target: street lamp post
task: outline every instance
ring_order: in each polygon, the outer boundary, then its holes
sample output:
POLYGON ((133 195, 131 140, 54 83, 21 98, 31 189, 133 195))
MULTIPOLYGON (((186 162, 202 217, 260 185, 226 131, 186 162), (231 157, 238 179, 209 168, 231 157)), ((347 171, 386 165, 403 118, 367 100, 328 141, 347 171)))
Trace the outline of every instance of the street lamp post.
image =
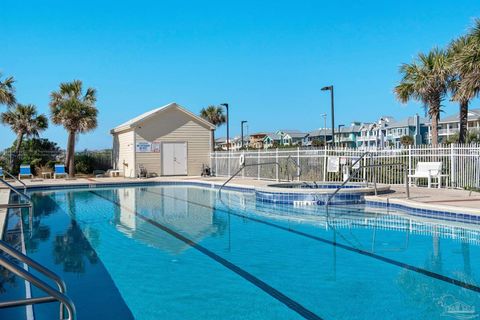
POLYGON ((326 121, 327 115, 326 113, 322 113, 321 116, 323 117, 324 121, 324 133, 323 131, 324 139, 324 143, 325 147, 327 146, 326 129, 326 121))
POLYGON ((333 85, 329 85, 331 86, 326 86, 321 89, 323 91, 330 91, 331 95, 331 112, 332 130, 332 145, 335 145, 335 135, 334 130, 335 126, 334 119, 334 90, 333 85))
POLYGON ((244 145, 244 124, 248 122, 249 121, 243 120, 241 122, 241 147, 243 151, 244 145))
POLYGON ((227 103, 222 103, 221 106, 224 106, 226 109, 226 114, 227 122, 226 120, 227 132, 227 151, 231 150, 230 149, 229 129, 229 104, 227 103))

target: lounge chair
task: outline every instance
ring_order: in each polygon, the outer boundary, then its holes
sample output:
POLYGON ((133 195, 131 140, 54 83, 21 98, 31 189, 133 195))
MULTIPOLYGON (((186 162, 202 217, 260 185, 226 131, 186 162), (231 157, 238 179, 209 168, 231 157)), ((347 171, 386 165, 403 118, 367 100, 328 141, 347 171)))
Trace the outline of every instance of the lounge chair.
POLYGON ((93 174, 96 178, 106 177, 106 172, 103 170, 95 170, 94 169, 93 174))
POLYGON ((56 164, 54 167, 54 179, 57 179, 57 176, 67 176, 67 174, 65 170, 65 166, 60 164, 56 164))
POLYGON ((20 171, 18 177, 21 180, 22 177, 27 176, 31 178, 29 179, 33 179, 33 175, 31 171, 30 165, 20 165, 20 171))
POLYGON ((5 176, 4 171, 2 167, 0 167, 0 178, 5 179, 5 176))

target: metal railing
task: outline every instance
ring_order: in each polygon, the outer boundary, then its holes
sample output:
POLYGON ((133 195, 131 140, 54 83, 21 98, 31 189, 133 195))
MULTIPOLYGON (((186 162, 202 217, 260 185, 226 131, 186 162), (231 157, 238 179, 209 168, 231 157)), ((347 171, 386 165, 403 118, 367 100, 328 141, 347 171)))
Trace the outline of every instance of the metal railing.
POLYGON ((27 185, 22 181, 13 175, 9 172, 4 170, 3 173, 8 175, 9 177, 13 179, 19 183, 23 185, 23 190, 24 194, 26 193, 27 185))
POLYGON ((33 284, 48 294, 48 296, 33 298, 20 299, 8 301, 0 302, 0 308, 16 307, 36 304, 53 302, 57 301, 60 302, 60 319, 64 320, 64 309, 67 310, 69 320, 75 320, 75 308, 73 303, 67 295, 66 297, 66 286, 64 281, 56 274, 17 250, 0 239, 0 251, 2 251, 13 258, 18 260, 39 272, 54 281, 58 288, 58 289, 53 288, 45 282, 19 266, 13 262, 0 255, 0 265, 16 275, 33 284))
POLYGON ((25 190, 26 192, 26 185, 23 193, 19 191, 19 190, 9 183, 2 178, 0 178, 0 182, 7 186, 10 190, 14 192, 21 197, 25 199, 29 202, 31 202, 31 198, 27 195, 26 196, 25 190))
POLYGON ((25 199, 28 202, 24 203, 6 204, 0 204, 0 208, 12 209, 15 208, 28 208, 29 210, 29 214, 30 218, 32 218, 32 214, 33 204, 32 200, 25 192, 21 192, 18 190, 12 185, 6 181, 4 179, 0 178, 0 182, 7 186, 8 188, 20 197, 25 199))
POLYGON ((246 164, 241 165, 240 168, 221 185, 218 191, 218 196, 221 201, 221 192, 225 185, 228 183, 241 172, 244 168, 248 167, 266 165, 276 165, 279 169, 280 167, 280 166, 278 162, 268 162, 264 163, 260 163, 246 164))
MULTIPOLYGON (((297 178, 301 176, 301 167, 294 158, 290 155, 287 157, 286 164, 287 179, 290 181, 290 176, 288 172, 288 163, 289 161, 293 163, 296 168, 296 173, 295 177, 297 178)), ((294 175, 291 175, 291 180, 293 180, 294 175)))
MULTIPOLYGON (((368 168, 373 168, 393 166, 401 166, 404 170, 404 176, 406 192, 407 199, 411 198, 410 197, 410 192, 409 187, 410 185, 408 179, 408 166, 402 163, 393 163, 389 164, 374 164, 361 166, 356 169, 350 174, 349 174, 348 178, 344 180, 342 184, 336 188, 334 192, 330 194, 325 203, 325 206, 328 207, 331 199, 355 176, 363 169, 368 168)), ((374 191, 375 195, 378 195, 375 170, 373 173, 374 191)), ((351 169, 354 164, 348 168, 351 169)))

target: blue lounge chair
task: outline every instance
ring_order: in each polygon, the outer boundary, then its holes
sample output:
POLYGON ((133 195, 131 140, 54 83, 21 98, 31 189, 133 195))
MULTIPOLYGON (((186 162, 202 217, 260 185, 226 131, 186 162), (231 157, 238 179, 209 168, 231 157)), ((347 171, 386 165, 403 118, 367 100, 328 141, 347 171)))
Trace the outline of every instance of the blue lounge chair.
POLYGON ((2 167, 0 167, 0 177, 3 179, 5 179, 4 171, 2 167))
POLYGON ((54 167, 54 179, 57 179, 57 176, 67 176, 67 174, 65 170, 65 166, 61 164, 56 164, 54 167))
POLYGON ((18 176, 21 181, 21 179, 23 176, 27 176, 33 179, 33 175, 31 171, 30 165, 20 165, 20 171, 18 176))

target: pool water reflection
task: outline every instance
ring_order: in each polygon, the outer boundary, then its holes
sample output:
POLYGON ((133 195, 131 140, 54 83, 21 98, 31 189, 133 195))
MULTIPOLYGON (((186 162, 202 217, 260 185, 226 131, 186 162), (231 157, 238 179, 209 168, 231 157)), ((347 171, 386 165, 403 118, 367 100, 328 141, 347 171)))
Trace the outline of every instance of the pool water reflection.
MULTIPOLYGON (((32 195, 35 201, 35 218, 26 242, 28 254, 60 274, 66 280, 69 292, 77 307, 80 319, 266 319, 438 319, 461 316, 478 316, 480 305, 478 276, 480 267, 476 262, 480 256, 480 226, 426 219, 360 206, 334 207, 327 214, 322 207, 295 208, 291 206, 256 202, 254 194, 226 191, 219 202, 216 190, 194 186, 156 186, 152 187, 38 192, 32 195), (455 310, 455 306, 463 306, 461 311, 455 310)), ((34 307, 39 320, 55 316, 58 308, 45 305, 34 307)))

